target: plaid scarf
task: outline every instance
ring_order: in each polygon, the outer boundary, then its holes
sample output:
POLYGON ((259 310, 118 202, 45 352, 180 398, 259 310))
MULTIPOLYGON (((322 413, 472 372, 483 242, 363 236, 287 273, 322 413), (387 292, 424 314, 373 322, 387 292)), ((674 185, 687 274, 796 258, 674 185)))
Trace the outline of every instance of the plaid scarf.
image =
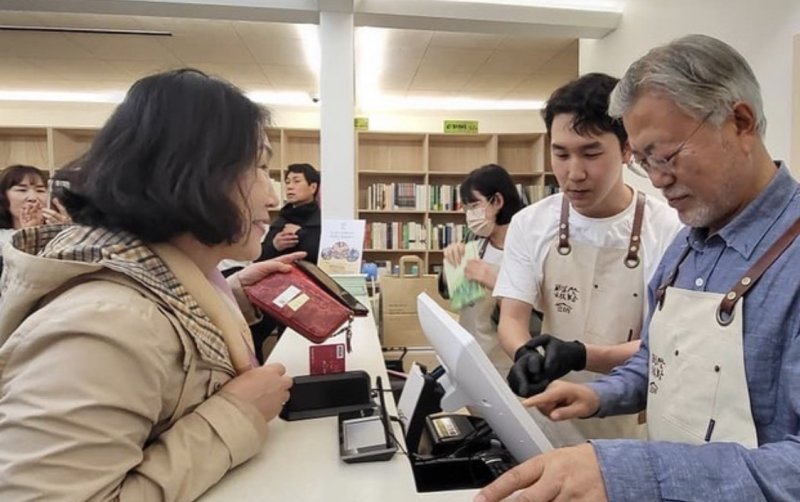
POLYGON ((167 305, 194 340, 201 359, 234 373, 229 353, 222 334, 161 259, 137 237, 127 232, 80 226, 52 225, 28 229, 14 234, 13 245, 20 250, 46 258, 96 264, 122 274, 138 283, 156 296, 167 305))

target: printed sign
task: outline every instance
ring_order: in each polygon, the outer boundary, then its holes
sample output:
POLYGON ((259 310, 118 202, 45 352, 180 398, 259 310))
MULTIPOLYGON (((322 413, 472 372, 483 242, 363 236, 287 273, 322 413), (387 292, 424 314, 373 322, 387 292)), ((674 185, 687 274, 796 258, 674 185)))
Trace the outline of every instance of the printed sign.
POLYGON ((318 266, 328 274, 360 274, 364 240, 365 220, 323 220, 318 261, 318 266))
POLYGON ((479 130, 479 122, 470 120, 444 120, 444 133, 449 134, 478 134, 479 130))
POLYGON ((369 121, 368 117, 354 117, 354 126, 355 130, 360 131, 365 131, 369 130, 369 121))

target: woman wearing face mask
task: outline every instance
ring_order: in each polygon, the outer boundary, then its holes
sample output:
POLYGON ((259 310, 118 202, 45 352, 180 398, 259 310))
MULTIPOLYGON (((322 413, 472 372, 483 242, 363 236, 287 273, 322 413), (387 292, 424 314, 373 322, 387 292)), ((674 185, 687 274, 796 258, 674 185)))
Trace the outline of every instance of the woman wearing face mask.
MULTIPOLYGON (((479 259, 471 259, 465 266, 464 273, 466 278, 478 282, 487 289, 487 295, 473 304, 462 308, 460 312, 460 324, 474 336, 500 372, 505 376, 512 363, 499 345, 495 316, 496 302, 491 296, 500 268, 507 229, 513 215, 524 207, 513 181, 507 171, 497 164, 488 164, 472 171, 460 186, 460 193, 464 206, 469 233, 467 240, 478 240, 479 259)), ((451 244, 444 251, 444 258, 455 267, 461 263, 465 250, 465 242, 451 244)), ((440 290, 444 296, 447 292, 444 273, 440 277, 440 290)))

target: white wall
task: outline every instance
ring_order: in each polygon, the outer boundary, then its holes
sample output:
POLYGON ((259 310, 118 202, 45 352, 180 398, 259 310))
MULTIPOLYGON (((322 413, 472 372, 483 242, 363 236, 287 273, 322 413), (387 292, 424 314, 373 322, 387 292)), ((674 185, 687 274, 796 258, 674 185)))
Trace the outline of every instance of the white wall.
MULTIPOLYGON (((620 77, 629 64, 653 47, 690 33, 702 33, 719 38, 739 50, 751 65, 761 85, 768 125, 766 144, 775 159, 789 160, 792 142, 800 142, 800 130, 792 131, 792 102, 800 97, 793 94, 792 76, 793 58, 793 37, 800 32, 800 0, 627 0, 619 28, 604 38, 597 40, 581 40, 579 69, 581 74, 593 71, 601 71, 620 77)), ((800 165, 793 165, 794 173, 800 173, 800 165)))

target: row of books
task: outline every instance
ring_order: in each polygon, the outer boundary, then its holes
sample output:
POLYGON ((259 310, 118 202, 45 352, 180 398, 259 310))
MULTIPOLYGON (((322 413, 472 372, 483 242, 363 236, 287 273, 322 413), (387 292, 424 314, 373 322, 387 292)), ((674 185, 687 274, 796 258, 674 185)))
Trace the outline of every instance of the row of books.
POLYGON ((367 223, 365 229, 365 250, 414 250, 418 251, 443 249, 452 243, 461 241, 466 237, 467 228, 465 224, 444 223, 433 225, 429 220, 425 225, 415 222, 377 222, 367 223))
POLYGON ((425 210, 425 201, 426 185, 422 184, 401 182, 403 183, 377 183, 367 186, 366 209, 371 210, 425 210))
POLYGON ((538 201, 548 196, 559 192, 560 190, 557 184, 533 185, 524 186, 521 184, 515 184, 518 194, 519 192, 520 197, 525 205, 529 205, 538 201))
MULTIPOLYGON (((367 186, 366 210, 411 210, 422 211, 426 210, 425 199, 428 198, 427 210, 434 211, 461 211, 463 207, 463 202, 460 195, 460 185, 451 185, 447 184, 427 186, 423 184, 402 182, 404 183, 377 183, 367 186)), ((559 191, 558 186, 554 184, 538 185, 524 185, 517 183, 515 186, 524 204, 528 205, 559 191)))
POLYGON ((444 184, 442 185, 430 185, 430 199, 429 210, 436 211, 459 211, 463 209, 463 204, 460 193, 460 184, 454 185, 444 184))

